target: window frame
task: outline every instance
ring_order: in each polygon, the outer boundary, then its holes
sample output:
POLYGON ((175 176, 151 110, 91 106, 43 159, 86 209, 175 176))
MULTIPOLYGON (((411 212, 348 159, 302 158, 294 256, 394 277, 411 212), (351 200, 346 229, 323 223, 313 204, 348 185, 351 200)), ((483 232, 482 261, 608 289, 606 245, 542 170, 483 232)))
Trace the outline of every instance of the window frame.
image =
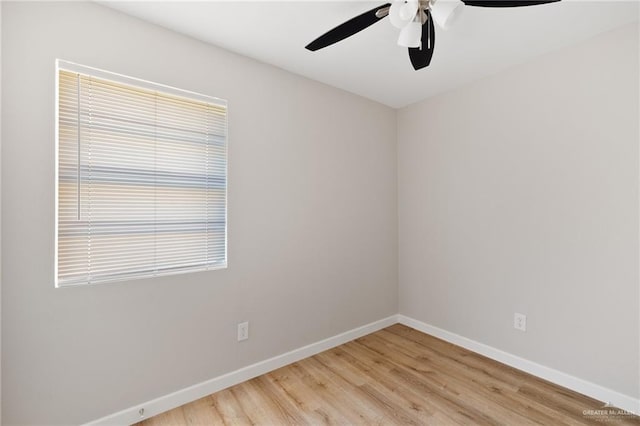
POLYGON ((229 156, 228 149, 229 145, 228 118, 229 113, 227 100, 190 91, 163 84, 100 69, 56 58, 55 65, 55 144, 54 167, 55 173, 54 240, 54 288, 68 288, 89 286, 175 275, 224 269, 228 268, 228 174, 229 156), (123 276, 116 276, 95 280, 88 280, 83 282, 61 283, 59 275, 59 214, 60 145, 60 71, 66 71, 81 74, 138 88, 166 94, 225 108, 224 127, 225 134, 224 199, 224 261, 215 266, 204 265, 184 270, 161 270, 150 274, 142 271, 123 276))

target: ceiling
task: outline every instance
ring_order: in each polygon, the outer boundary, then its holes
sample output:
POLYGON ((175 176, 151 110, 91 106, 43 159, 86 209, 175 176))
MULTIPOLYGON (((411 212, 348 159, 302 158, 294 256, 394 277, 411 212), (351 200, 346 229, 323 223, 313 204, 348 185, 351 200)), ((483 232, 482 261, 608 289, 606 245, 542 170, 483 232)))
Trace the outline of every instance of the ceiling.
POLYGON ((437 28, 435 51, 430 67, 414 72, 405 49, 396 45, 398 32, 386 18, 352 37, 317 52, 307 51, 304 46, 328 30, 358 14, 380 5, 386 1, 262 1, 160 1, 102 2, 108 7, 292 72, 397 108, 454 88, 540 55, 587 39, 599 33, 638 21, 639 5, 637 1, 599 1, 569 0, 545 5, 515 8, 493 8, 467 7, 455 25, 447 31, 437 28))

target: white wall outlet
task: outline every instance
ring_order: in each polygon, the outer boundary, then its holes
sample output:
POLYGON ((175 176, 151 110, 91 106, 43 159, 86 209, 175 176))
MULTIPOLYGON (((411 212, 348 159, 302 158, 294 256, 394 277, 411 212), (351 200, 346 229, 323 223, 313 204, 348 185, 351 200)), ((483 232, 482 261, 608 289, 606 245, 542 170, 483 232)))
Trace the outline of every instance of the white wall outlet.
POLYGON ((249 322, 243 322, 238 324, 237 329, 237 341, 241 341, 245 340, 249 338, 249 322))
POLYGON ((526 315, 518 313, 514 313, 514 323, 513 325, 515 329, 522 331, 526 331, 526 315))

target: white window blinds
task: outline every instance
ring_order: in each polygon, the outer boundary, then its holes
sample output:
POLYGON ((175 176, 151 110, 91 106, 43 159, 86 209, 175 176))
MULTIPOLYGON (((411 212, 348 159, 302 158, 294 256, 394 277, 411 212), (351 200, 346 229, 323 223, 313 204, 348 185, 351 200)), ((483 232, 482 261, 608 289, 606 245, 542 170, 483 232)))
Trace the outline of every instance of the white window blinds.
POLYGON ((227 109, 224 101, 103 72, 59 61, 58 70, 57 224, 56 286, 92 283, 220 268, 226 266, 226 219, 227 109))

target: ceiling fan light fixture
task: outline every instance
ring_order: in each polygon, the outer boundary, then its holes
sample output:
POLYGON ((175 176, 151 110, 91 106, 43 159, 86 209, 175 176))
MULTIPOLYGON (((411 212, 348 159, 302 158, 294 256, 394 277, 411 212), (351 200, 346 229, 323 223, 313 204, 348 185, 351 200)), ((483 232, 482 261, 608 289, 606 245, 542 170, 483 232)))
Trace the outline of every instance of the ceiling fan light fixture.
POLYGON ((445 30, 449 29, 459 18, 464 9, 464 3, 459 0, 436 0, 433 4, 431 11, 434 20, 439 26, 445 30))
MULTIPOLYGON (((415 15, 415 13, 407 15, 407 10, 404 8, 409 4, 403 0, 394 0, 389 9, 389 19, 392 25, 397 28, 401 29, 411 22, 415 15), (404 16, 409 16, 405 19, 404 16)), ((417 11, 417 5, 416 7, 416 13, 417 11)))
POLYGON ((420 20, 414 20, 401 29, 398 40, 398 45, 405 47, 419 48, 421 43, 422 27, 420 20))
POLYGON ((401 7, 399 11, 400 18, 406 21, 410 21, 415 17, 419 7, 419 0, 407 0, 401 7))

